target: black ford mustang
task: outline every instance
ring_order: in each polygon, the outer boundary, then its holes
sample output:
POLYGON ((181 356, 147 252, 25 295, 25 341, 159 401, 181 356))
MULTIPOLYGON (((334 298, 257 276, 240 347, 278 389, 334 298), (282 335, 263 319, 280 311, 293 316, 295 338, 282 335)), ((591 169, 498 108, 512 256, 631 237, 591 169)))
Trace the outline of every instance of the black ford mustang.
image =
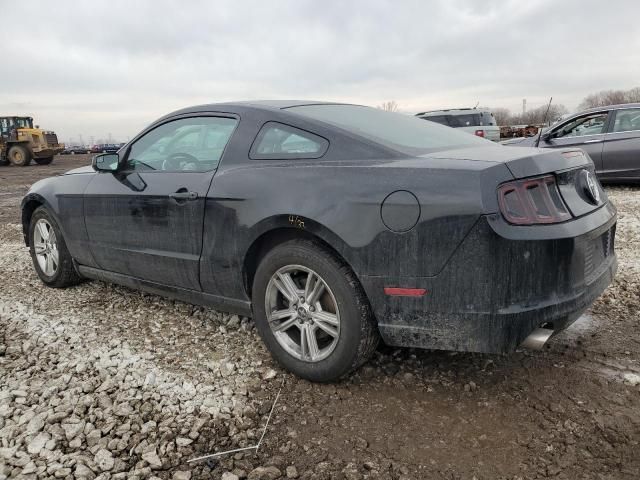
POLYGON ((23 232, 39 277, 50 287, 66 287, 86 278, 110 281, 187 301, 252 316, 269 350, 282 365, 301 376, 318 382, 336 379, 365 362, 381 338, 390 345, 482 352, 509 352, 524 342, 541 345, 551 334, 566 327, 605 290, 616 271, 613 245, 617 212, 594 177, 592 161, 580 150, 511 149, 431 122, 361 106, 308 102, 254 102, 206 105, 179 110, 155 122, 117 152, 95 156, 92 165, 35 183, 22 202, 23 232))

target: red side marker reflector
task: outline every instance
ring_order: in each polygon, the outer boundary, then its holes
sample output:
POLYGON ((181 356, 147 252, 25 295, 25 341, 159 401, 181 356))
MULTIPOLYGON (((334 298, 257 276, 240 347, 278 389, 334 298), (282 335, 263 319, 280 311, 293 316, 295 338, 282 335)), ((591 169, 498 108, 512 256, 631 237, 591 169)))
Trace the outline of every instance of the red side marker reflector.
POLYGON ((389 287, 385 287, 383 292, 387 295, 394 296, 422 296, 427 293, 427 289, 415 288, 407 288, 389 287))

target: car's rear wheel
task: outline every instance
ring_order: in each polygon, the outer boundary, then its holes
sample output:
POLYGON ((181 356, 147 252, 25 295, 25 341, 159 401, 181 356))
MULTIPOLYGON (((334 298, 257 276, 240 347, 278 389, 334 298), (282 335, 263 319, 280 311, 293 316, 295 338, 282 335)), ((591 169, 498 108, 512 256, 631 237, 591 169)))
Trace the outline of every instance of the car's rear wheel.
POLYGON ((31 161, 31 153, 28 148, 27 148, 22 145, 12 145, 8 152, 8 158, 11 164, 18 166, 28 166, 31 161))
POLYGON ((52 156, 50 157, 38 158, 34 158, 35 162, 39 165, 47 165, 52 163, 54 157, 52 156))
POLYGON ((265 255, 258 267, 253 283, 253 307, 256 326, 267 347, 276 360, 284 367, 299 376, 310 380, 323 382, 336 380, 357 368, 369 359, 378 344, 379 336, 368 301, 357 279, 349 267, 342 262, 320 244, 306 240, 292 240, 276 247, 265 255))
POLYGON ((56 288, 68 287, 79 283, 81 279, 76 271, 70 254, 58 225, 45 207, 38 207, 32 215, 29 227, 29 241, 31 257, 37 274, 46 285, 56 288))

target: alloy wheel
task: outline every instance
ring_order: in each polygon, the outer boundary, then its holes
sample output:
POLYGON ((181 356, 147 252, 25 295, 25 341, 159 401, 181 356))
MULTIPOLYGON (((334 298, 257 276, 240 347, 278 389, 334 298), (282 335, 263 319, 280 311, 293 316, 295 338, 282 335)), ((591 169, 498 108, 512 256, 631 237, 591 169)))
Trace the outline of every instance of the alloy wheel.
POLYGON ((44 274, 50 277, 56 274, 59 264, 59 254, 56 235, 52 225, 46 220, 41 218, 37 222, 34 229, 34 249, 37 261, 40 268, 44 274))
POLYGON ((340 315, 334 295, 325 280, 315 271, 300 265, 291 265, 280 268, 272 275, 267 286, 265 300, 265 307, 268 323, 277 341, 289 354, 299 360, 315 363, 327 358, 334 351, 340 336, 340 315))

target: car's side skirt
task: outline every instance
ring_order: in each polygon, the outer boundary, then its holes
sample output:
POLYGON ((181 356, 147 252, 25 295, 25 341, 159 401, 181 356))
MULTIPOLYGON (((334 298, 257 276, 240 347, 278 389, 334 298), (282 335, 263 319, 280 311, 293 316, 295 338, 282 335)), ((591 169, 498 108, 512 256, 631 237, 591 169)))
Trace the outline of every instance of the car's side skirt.
POLYGON ((81 276, 88 278, 117 284, 144 291, 166 297, 198 305, 210 307, 228 312, 246 316, 252 317, 251 302, 219 296, 197 291, 170 286, 133 277, 122 274, 86 266, 82 265, 76 265, 77 270, 81 276))

